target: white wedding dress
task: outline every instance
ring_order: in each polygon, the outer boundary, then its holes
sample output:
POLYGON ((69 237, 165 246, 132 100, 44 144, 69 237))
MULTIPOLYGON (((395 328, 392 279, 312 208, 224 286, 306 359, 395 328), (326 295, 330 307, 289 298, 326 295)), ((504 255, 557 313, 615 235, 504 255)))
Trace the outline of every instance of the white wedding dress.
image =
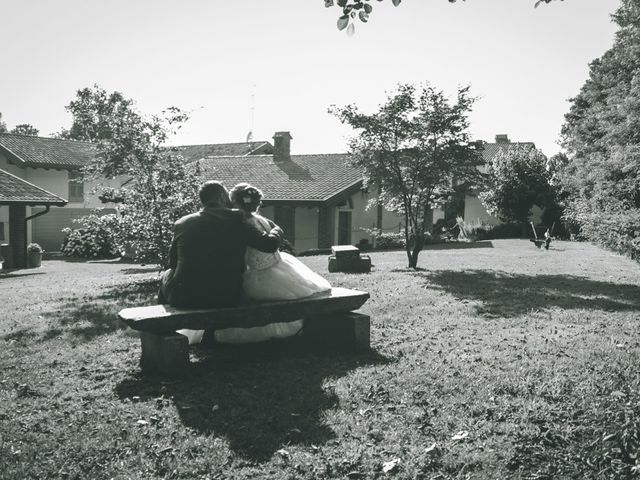
MULTIPOLYGON (((267 253, 248 247, 246 254, 246 261, 247 269, 243 276, 243 289, 247 299, 261 301, 294 300, 331 290, 331 286, 327 280, 313 271, 295 257, 285 252, 267 253)), ((303 326, 303 319, 290 322, 274 323, 260 327, 238 328, 230 328, 214 331, 216 341, 223 343, 253 343, 278 338, 285 338, 298 334, 303 326)), ((190 344, 199 343, 202 337, 202 331, 188 330, 178 331, 189 338, 190 344)), ((255 214, 253 220, 257 226, 268 231, 272 228, 265 218, 255 214)))

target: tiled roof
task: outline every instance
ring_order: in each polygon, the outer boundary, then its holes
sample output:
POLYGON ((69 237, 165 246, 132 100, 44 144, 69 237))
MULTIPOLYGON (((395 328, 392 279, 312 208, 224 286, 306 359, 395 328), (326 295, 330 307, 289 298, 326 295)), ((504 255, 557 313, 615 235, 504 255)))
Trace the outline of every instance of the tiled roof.
POLYGON ((498 143, 484 143, 484 149, 482 153, 484 162, 489 162, 501 151, 506 152, 517 149, 522 148, 529 150, 530 149, 535 149, 535 144, 532 142, 500 142, 498 143))
POLYGON ((2 133, 0 137, 0 150, 8 155, 13 162, 22 167, 72 169, 81 167, 89 163, 96 154, 96 147, 93 143, 69 140, 2 133))
POLYGON ((350 188, 361 185, 363 177, 360 170, 348 164, 349 154, 321 154, 317 155, 291 155, 291 161, 273 162, 273 155, 261 155, 241 157, 216 157, 208 158, 198 161, 204 180, 220 180, 228 189, 238 183, 249 182, 263 191, 265 200, 309 201, 326 201, 350 188))
POLYGON ((35 205, 64 205, 68 202, 60 197, 20 178, 4 170, 0 170, 0 204, 6 204, 17 203, 35 205))
POLYGON ((202 159, 206 157, 221 156, 242 156, 260 154, 268 154, 273 153, 273 147, 268 141, 257 141, 255 142, 229 143, 219 144, 187 145, 172 147, 188 162, 202 159))

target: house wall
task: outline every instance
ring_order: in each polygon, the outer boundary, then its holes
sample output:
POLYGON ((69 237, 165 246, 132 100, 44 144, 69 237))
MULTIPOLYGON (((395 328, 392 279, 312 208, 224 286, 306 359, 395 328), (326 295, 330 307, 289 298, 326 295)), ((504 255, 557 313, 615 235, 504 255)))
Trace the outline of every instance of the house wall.
POLYGON ((465 197, 464 218, 465 222, 473 222, 479 220, 484 223, 495 225, 502 223, 500 219, 489 214, 477 196, 467 194, 465 197))
MULTIPOLYGON (((475 221, 479 219, 481 222, 493 225, 504 223, 498 218, 489 214, 484 206, 476 196, 467 194, 465 197, 465 201, 464 220, 467 222, 475 221)), ((532 214, 528 219, 537 225, 541 223, 542 209, 535 204, 531 210, 532 214)))
MULTIPOLYGON (((316 207, 296 206, 295 211, 295 226, 294 247, 297 252, 302 252, 311 249, 318 248, 318 210, 316 207)), ((260 214, 272 220, 275 216, 273 206, 267 206, 260 209, 260 214)))
POLYGON ((297 207, 295 213, 295 223, 296 227, 295 238, 295 245, 296 251, 301 252, 306 250, 318 248, 318 209, 314 207, 297 207))
MULTIPOLYGON (((351 195, 350 200, 335 209, 334 216, 334 245, 338 243, 338 233, 339 211, 351 211, 351 244, 356 244, 363 239, 367 239, 372 243, 372 237, 365 229, 377 228, 377 208, 375 204, 368 208, 370 200, 376 199, 376 192, 371 192, 359 191, 351 195)), ((397 214, 383 209, 382 218, 382 230, 385 232, 399 232, 403 226, 403 217, 397 214)))

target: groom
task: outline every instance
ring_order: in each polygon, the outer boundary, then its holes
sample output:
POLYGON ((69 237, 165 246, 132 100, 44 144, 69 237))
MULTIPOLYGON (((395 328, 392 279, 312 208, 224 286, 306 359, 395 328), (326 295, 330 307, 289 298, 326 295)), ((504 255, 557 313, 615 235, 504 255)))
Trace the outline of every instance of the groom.
POLYGON ((201 308, 234 306, 240 303, 242 292, 242 276, 246 268, 244 258, 247 245, 265 252, 275 252, 281 244, 282 232, 279 227, 274 228, 268 233, 263 232, 245 222, 242 212, 230 208, 227 189, 220 183, 215 181, 208 181, 202 185, 199 191, 199 197, 203 207, 200 211, 181 218, 174 225, 174 234, 169 253, 169 270, 163 272, 158 300, 176 307, 201 308))

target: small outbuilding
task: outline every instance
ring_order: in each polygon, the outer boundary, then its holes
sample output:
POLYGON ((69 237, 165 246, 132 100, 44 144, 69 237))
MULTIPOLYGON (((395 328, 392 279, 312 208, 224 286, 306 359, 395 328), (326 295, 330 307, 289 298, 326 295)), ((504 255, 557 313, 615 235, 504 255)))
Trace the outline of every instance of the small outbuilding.
POLYGON ((4 257, 5 266, 12 268, 25 268, 27 263, 27 222, 37 216, 43 215, 49 212, 51 206, 63 206, 67 204, 66 200, 44 189, 22 179, 0 168, 0 206, 9 206, 9 243, 3 245, 0 255, 4 257), (30 216, 26 216, 27 206, 44 206, 45 210, 30 216))

